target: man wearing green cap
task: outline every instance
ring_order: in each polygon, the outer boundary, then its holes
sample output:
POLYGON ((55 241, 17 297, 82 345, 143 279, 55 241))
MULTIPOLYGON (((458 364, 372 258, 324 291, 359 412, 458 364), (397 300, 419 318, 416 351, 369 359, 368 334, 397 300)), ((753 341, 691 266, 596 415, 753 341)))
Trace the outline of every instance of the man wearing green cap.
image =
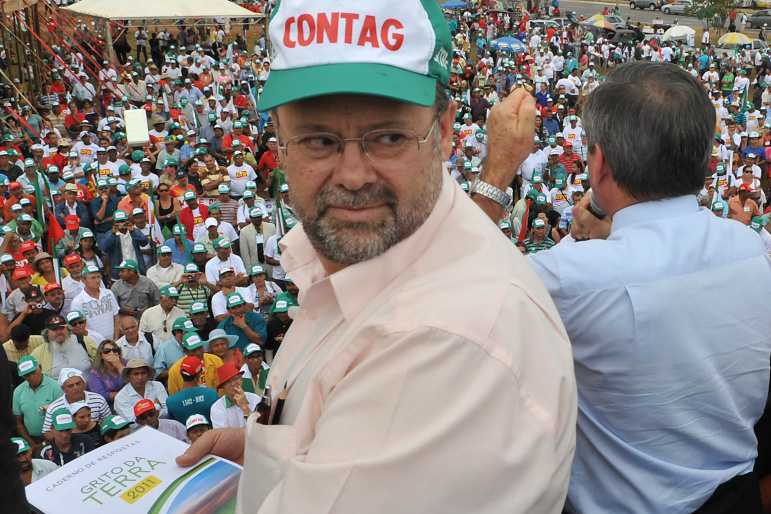
MULTIPOLYGON (((455 107, 446 94, 453 49, 450 34, 438 4, 432 0, 401 0, 396 11, 388 1, 346 2, 282 0, 273 12, 270 29, 276 57, 257 109, 272 113, 299 224, 282 239, 281 264, 303 291, 302 303, 268 377, 275 403, 287 383, 282 417, 263 427, 250 418, 246 430, 206 433, 177 462, 192 465, 206 451, 224 449, 239 459, 238 445, 247 445, 238 503, 242 512, 327 511, 399 511, 560 512, 565 499, 575 439, 576 399, 571 349, 552 301, 515 248, 460 189, 441 164, 451 152, 455 107), (463 240, 465 252, 452 251, 463 240), (473 361, 474 374, 464 372, 473 361), (280 458, 271 449, 282 446, 280 458)), ((508 185, 483 182, 489 166, 508 169, 524 159, 533 137, 534 102, 522 88, 491 111, 488 161, 470 194, 494 198, 498 216, 511 199, 504 191, 508 185)))
POLYGON ((152 339, 156 347, 170 338, 172 322, 182 316, 185 316, 185 312, 176 306, 180 294, 176 286, 168 285, 161 288, 159 294, 159 303, 147 309, 141 317, 139 328, 140 332, 147 334, 152 334, 152 339))
POLYGON ((133 316, 138 322, 142 317, 144 312, 159 302, 159 291, 156 285, 147 277, 139 274, 138 262, 132 260, 124 260, 117 267, 120 279, 114 282, 111 289, 117 298, 120 306, 120 316, 133 316))
POLYGON ((29 444, 25 439, 18 437, 12 437, 11 440, 18 448, 16 458, 21 465, 21 479, 25 486, 36 481, 59 468, 59 466, 49 460, 33 458, 33 455, 39 450, 33 450, 29 444))
POLYGON ((37 453, 38 458, 49 460, 59 466, 62 466, 86 454, 94 449, 94 445, 93 441, 89 436, 82 434, 73 434, 72 429, 77 428, 69 409, 65 408, 60 408, 51 413, 51 424, 53 436, 52 440, 37 453))
POLYGON ((17 421, 17 430, 20 436, 33 447, 35 452, 42 448, 43 434, 42 430, 45 418, 45 412, 48 405, 62 396, 63 392, 57 381, 45 374, 36 359, 30 355, 21 358, 17 365, 18 374, 25 381, 13 391, 13 411, 17 421))
POLYGON ((145 275, 146 269, 141 249, 147 242, 146 236, 136 228, 124 210, 118 209, 113 214, 113 225, 112 230, 104 235, 99 244, 110 260, 112 280, 116 280, 120 278, 118 266, 124 261, 134 261, 137 265, 137 270, 140 275, 145 275))
POLYGON ((172 337, 164 342, 154 342, 156 351, 153 363, 156 371, 156 375, 155 380, 164 381, 168 378, 168 371, 176 362, 185 357, 182 341, 184 336, 188 333, 195 332, 196 330, 191 320, 185 316, 181 316, 174 321, 171 326, 171 331, 172 337))
POLYGON ((219 324, 217 328, 224 330, 229 335, 239 336, 235 347, 243 351, 249 343, 255 343, 260 345, 264 345, 267 338, 267 328, 265 320, 260 314, 246 310, 246 301, 239 292, 232 292, 226 298, 226 303, 227 315, 219 324))

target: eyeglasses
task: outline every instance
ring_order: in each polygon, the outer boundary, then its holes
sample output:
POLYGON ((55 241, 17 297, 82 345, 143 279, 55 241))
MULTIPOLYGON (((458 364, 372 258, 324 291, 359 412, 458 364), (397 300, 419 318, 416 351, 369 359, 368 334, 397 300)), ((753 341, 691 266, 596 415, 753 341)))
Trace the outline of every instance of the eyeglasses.
POLYGON ((73 326, 77 326, 85 324, 87 322, 83 319, 79 319, 81 320, 78 320, 70 322, 70 325, 73 326))
POLYGON ((287 156, 298 160, 300 165, 306 164, 318 167, 332 166, 334 160, 338 159, 344 150, 346 141, 360 141, 360 149, 372 162, 382 165, 388 164, 397 159, 407 160, 413 157, 419 149, 420 145, 427 142, 437 124, 435 119, 427 135, 421 140, 414 131, 403 129, 379 129, 370 131, 357 138, 343 138, 334 133, 320 132, 302 134, 292 137, 282 146, 278 146, 287 156))
POLYGON ((102 354, 108 354, 112 353, 119 354, 119 349, 117 348, 105 348, 102 350, 102 354))
POLYGON ((158 192, 161 193, 169 192, 169 189, 158 189, 158 192))

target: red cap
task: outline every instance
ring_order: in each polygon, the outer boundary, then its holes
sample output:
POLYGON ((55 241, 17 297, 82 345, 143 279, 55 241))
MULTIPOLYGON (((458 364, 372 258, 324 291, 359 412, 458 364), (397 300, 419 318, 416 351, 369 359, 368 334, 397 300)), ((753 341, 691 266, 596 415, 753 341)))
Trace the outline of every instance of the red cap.
POLYGON ((44 288, 44 293, 47 293, 53 290, 58 289, 62 289, 62 288, 59 284, 55 282, 52 282, 47 284, 44 288))
POLYGON ((149 399, 143 399, 135 404, 134 409, 134 413, 137 418, 144 413, 152 410, 156 409, 155 403, 149 399))
POLYGON ((13 273, 13 278, 14 280, 18 280, 22 278, 27 278, 31 276, 29 272, 26 269, 22 268, 17 268, 13 273))
POLYGON ((573 143, 569 141, 568 141, 566 142, 565 142, 563 146, 567 147, 570 146, 568 147, 573 147, 573 143))
POLYGON ((196 357, 189 356, 182 359, 180 371, 184 375, 190 377, 194 376, 200 372, 202 368, 202 361, 196 357))
POLYGON ((149 111, 153 110, 151 109, 153 108, 149 105, 144 105, 144 110, 149 111))
POLYGON ((20 252, 23 253, 32 250, 36 248, 36 244, 32 241, 26 241, 20 244, 20 252))
POLYGON ((738 191, 743 191, 754 192, 754 190, 751 184, 745 183, 743 183, 739 186, 738 191))
POLYGON ((13 190, 13 189, 22 187, 20 183, 21 182, 16 181, 12 181, 9 186, 9 190, 13 190))
POLYGON ((70 265, 74 263, 81 262, 82 262, 82 260, 79 255, 75 254, 70 254, 65 257, 64 262, 65 265, 70 265))
POLYGON ((179 118, 179 112, 175 109, 171 109, 170 112, 170 117, 175 120, 179 118))
POLYGON ((228 380, 238 375, 244 374, 236 367, 235 363, 231 361, 225 364, 217 369, 218 377, 218 388, 221 388, 224 383, 228 380))
POLYGON ((79 217, 76 215, 67 215, 65 218, 65 226, 67 230, 75 230, 79 228, 79 217))

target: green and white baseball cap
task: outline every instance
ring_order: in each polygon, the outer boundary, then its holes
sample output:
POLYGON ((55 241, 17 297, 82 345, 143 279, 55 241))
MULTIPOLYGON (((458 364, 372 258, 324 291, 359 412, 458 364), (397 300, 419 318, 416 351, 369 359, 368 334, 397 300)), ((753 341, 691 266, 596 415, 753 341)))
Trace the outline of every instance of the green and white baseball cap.
POLYGON ((17 362, 18 372, 19 376, 24 376, 35 371, 39 368, 39 364, 35 358, 31 356, 24 356, 17 362))
POLYGON ((273 45, 272 70, 257 105, 259 111, 268 111, 281 105, 306 98, 335 94, 361 94, 379 96, 428 107, 434 104, 437 80, 444 85, 448 84, 452 53, 452 41, 448 26, 440 7, 434 0, 401 0, 396 10, 393 3, 380 0, 365 3, 358 0, 281 0, 273 11, 269 28, 273 45), (305 85, 301 88, 296 87, 298 83, 305 85))
POLYGON ((192 314, 190 315, 208 311, 207 306, 207 305, 203 302, 193 302, 189 309, 189 313, 192 314))
POLYGON ((18 437, 12 437, 11 440, 17 447, 17 455, 31 449, 28 442, 22 438, 18 437))

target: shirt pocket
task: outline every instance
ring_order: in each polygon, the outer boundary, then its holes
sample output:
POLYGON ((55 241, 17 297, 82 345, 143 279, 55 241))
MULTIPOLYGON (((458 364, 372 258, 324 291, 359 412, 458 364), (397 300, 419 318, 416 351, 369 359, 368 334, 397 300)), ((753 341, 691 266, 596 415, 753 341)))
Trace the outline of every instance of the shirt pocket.
POLYGON ((280 482, 283 478, 284 469, 289 461, 297 457, 297 432, 294 426, 282 425, 262 425, 257 423, 250 417, 246 424, 246 441, 244 457, 244 471, 240 488, 240 506, 249 508, 243 512, 257 510, 271 492, 280 482), (259 477, 259 481, 251 479, 248 483, 243 483, 244 477, 259 477))

